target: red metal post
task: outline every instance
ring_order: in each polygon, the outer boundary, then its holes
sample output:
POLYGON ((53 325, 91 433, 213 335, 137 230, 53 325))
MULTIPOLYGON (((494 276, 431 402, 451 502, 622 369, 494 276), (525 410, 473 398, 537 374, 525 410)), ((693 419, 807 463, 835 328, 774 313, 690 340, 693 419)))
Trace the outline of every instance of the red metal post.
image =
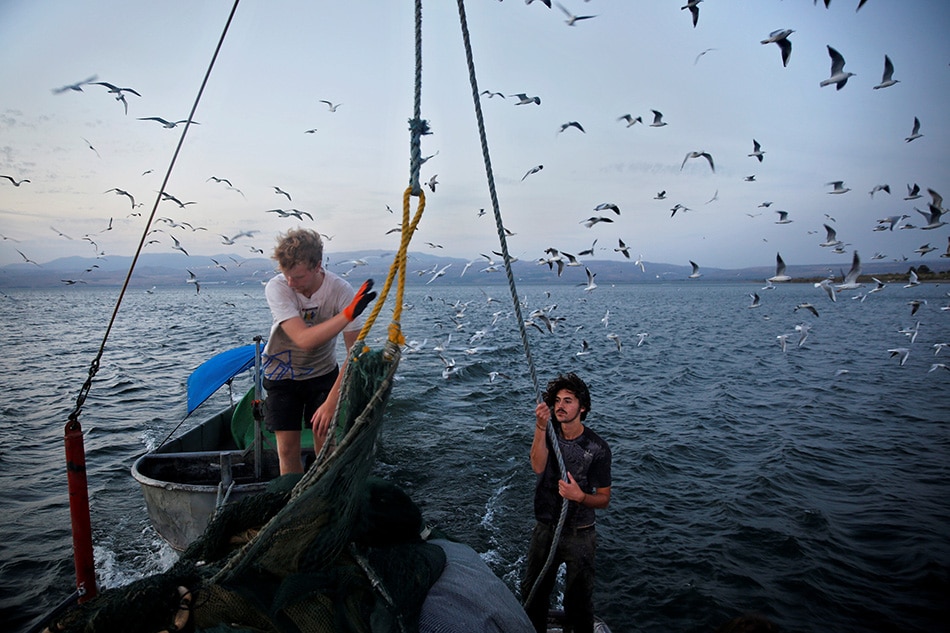
POLYGON ((76 573, 76 584, 79 595, 79 602, 84 602, 93 598, 97 595, 93 549, 92 543, 90 511, 83 436, 81 426, 78 420, 72 419, 66 424, 64 437, 67 467, 68 487, 73 538, 74 562, 76 573))

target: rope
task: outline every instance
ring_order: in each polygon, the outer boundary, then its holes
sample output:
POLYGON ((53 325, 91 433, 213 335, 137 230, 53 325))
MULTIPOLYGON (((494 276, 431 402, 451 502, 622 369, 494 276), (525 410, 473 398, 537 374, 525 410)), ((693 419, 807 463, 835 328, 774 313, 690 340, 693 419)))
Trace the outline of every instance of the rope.
POLYGON ((81 388, 75 406, 68 419, 67 430, 79 428, 78 418, 92 385, 93 379, 98 371, 107 341, 115 322, 132 275, 150 230, 166 187, 191 124, 199 103, 240 1, 235 0, 211 59, 187 119, 147 221, 137 248, 124 281, 98 351, 90 366, 87 379, 81 388))
MULTIPOLYGON (((413 118, 409 120, 410 140, 410 182, 403 196, 403 202, 400 245, 374 307, 360 331, 358 341, 362 342, 366 338, 383 306, 394 279, 398 276, 397 290, 388 339, 390 344, 401 346, 405 341, 401 331, 400 323, 406 278, 407 256, 409 244, 423 213, 425 206, 425 195, 419 183, 419 174, 422 162, 421 157, 421 137, 429 133, 428 122, 421 118, 422 60, 422 7, 421 0, 415 0, 415 41, 414 107, 413 118), (416 212, 410 223, 410 199, 413 195, 419 198, 416 212)), ((364 347, 354 345, 354 349, 358 350, 364 347)))
POLYGON ((415 0, 415 48, 414 105, 413 118, 409 120, 411 130, 410 163, 410 187, 414 196, 418 196, 423 192, 419 183, 419 174, 422 162, 421 157, 421 136, 430 133, 427 121, 421 119, 422 56, 422 7, 421 0, 415 0))
MULTIPOLYGON (((472 91, 475 112, 493 212, 504 261, 506 274, 516 317, 537 401, 541 402, 541 392, 532 356, 512 270, 509 252, 492 171, 487 139, 481 107, 469 33, 463 0, 457 0, 466 59, 472 91)), ((552 564, 566 517, 568 504, 563 501, 548 557, 529 594, 525 601, 525 605, 532 600, 540 583, 552 564)), ((554 424, 547 424, 547 436, 551 443, 562 479, 568 481, 567 474, 558 442, 554 424)))

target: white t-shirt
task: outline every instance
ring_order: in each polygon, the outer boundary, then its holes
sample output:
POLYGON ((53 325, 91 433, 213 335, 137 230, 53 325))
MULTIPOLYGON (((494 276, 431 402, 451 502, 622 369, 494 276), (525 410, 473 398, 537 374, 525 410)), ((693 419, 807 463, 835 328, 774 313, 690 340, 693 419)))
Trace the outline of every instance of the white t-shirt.
MULTIPOLYGON (((337 366, 336 351, 336 337, 322 345, 310 350, 304 350, 293 343, 280 326, 282 322, 294 317, 301 317, 308 326, 327 321, 348 306, 356 292, 348 282, 330 271, 325 271, 325 277, 319 289, 309 298, 292 290, 281 272, 269 280, 265 287, 265 295, 273 317, 271 332, 263 353, 263 373, 265 378, 272 380, 300 380, 322 376, 332 371, 337 366)), ((361 330, 363 319, 357 318, 344 328, 345 332, 361 330)))

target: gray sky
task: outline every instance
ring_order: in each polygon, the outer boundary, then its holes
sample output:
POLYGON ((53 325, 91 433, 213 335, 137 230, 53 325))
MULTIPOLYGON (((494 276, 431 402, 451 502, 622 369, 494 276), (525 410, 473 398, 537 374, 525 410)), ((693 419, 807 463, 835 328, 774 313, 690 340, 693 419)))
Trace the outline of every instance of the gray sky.
MULTIPOLYGON (((927 187, 950 197, 950 118, 945 111, 950 93, 950 4, 943 0, 869 1, 857 12, 857 0, 834 0, 829 9, 808 0, 706 0, 695 28, 679 0, 564 0, 568 10, 593 17, 568 26, 563 11, 536 2, 471 0, 466 4, 479 88, 509 96, 481 99, 498 196, 512 254, 527 261, 541 257, 548 246, 576 254, 597 240, 596 258, 618 259, 618 237, 645 260, 728 268, 771 264, 778 250, 788 264, 847 263, 854 248, 868 261, 877 252, 894 259, 928 243, 937 248, 925 261, 945 252, 950 227, 875 232, 877 219, 905 212, 918 227, 930 200, 927 187), (852 76, 843 90, 818 85, 830 75, 829 45, 840 51, 852 76), (778 45, 759 43, 775 29, 793 28, 791 61, 783 68, 778 45), (617 118, 627 113, 652 123, 651 109, 662 111, 666 127, 628 126, 617 118), (836 228, 847 255, 823 247, 825 222, 836 228), (894 63, 896 85, 879 90, 886 53, 894 63), (541 97, 541 105, 515 105, 514 93, 541 97), (711 153, 716 172, 702 158, 682 161, 690 150, 711 153), (919 183, 923 198, 905 202, 908 184, 919 183), (580 222, 600 214, 614 220, 587 228, 580 222), (749 156, 755 138, 766 152, 761 163, 749 156), (842 195, 827 194, 836 179, 852 190, 842 195), (906 143, 916 115, 923 137, 906 143), (619 206, 621 215, 593 209, 605 201, 619 206), (789 211, 790 224, 775 225, 778 209, 789 211), (558 130, 567 121, 578 121, 586 130, 558 130), (892 190, 868 195, 874 186, 885 184, 892 190), (691 209, 670 217, 675 203, 691 209), (521 179, 536 164, 545 169, 521 179)), ((172 252, 172 234, 191 254, 253 256, 251 246, 270 252, 276 234, 302 222, 265 211, 296 208, 314 215, 302 223, 332 237, 326 250, 395 249, 403 192, 408 182, 413 86, 413 2, 334 2, 244 1, 237 12, 166 191, 192 206, 161 202, 157 214, 207 231, 163 225, 146 252, 172 252), (247 230, 260 232, 224 246, 221 237, 247 230), (209 177, 227 178, 239 192, 209 177), (321 99, 341 104, 333 113, 321 99)), ((138 117, 186 118, 232 5, 222 2, 0 1, 0 6, 0 174, 32 181, 19 187, 0 181, 0 264, 22 261, 17 249, 40 263, 65 255, 93 256, 90 236, 107 256, 133 254, 181 132, 138 117), (127 95, 128 115, 103 85, 55 94, 53 89, 91 77, 142 93, 127 95), (108 189, 125 189, 144 205, 132 211, 130 200, 108 189)), ((434 131, 423 139, 422 181, 438 175, 412 248, 465 258, 499 249, 475 119, 456 2, 423 2, 423 115, 434 131)))

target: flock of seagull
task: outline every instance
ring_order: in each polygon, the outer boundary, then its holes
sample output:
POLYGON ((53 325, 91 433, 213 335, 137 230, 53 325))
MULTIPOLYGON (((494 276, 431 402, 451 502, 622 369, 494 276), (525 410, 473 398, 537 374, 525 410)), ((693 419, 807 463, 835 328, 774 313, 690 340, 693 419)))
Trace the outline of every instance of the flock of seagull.
MULTIPOLYGON (((880 218, 873 230, 884 231, 915 229, 930 231, 947 225, 942 197, 934 188, 927 188, 931 201, 927 212, 917 210, 925 221, 918 227, 906 221, 912 219, 907 213, 880 218)), ((559 278, 566 267, 583 267, 586 276, 585 293, 591 293, 597 288, 596 275, 581 258, 594 256, 598 239, 594 239, 590 247, 573 253, 550 246, 537 261, 537 265, 545 265, 559 278)), ((94 75, 82 81, 53 89, 53 93, 84 92, 84 87, 99 86, 122 105, 124 113, 128 114, 130 96, 141 98, 141 94, 135 89, 101 81, 94 75)), ((159 234, 166 233, 173 249, 189 255, 180 238, 169 231, 173 229, 195 232, 209 229, 163 216, 157 219, 166 226, 152 228, 144 245, 163 244, 159 234)), ((816 284, 833 302, 841 291, 860 289, 861 260, 855 249, 851 268, 838 284, 830 278, 816 284)), ((843 90, 853 73, 845 71, 845 58, 829 44, 826 50, 831 62, 829 76, 818 83, 821 88, 834 85, 837 90, 843 90)), ((612 224, 622 211, 616 203, 604 202, 593 207, 594 215, 578 221, 587 229, 612 224)), ((791 62, 793 29, 777 29, 759 41, 762 45, 775 44, 779 50, 783 67, 791 62)), ((653 108, 651 121, 645 124, 643 116, 625 113, 615 119, 627 127, 639 124, 645 127, 662 128, 668 125, 662 112, 653 108)), ((230 235, 221 234, 221 244, 231 246, 245 243, 250 253, 263 254, 263 250, 243 241, 260 232, 253 230, 243 230, 230 235)), ((837 237, 837 230, 830 224, 835 220, 831 217, 823 226, 826 236, 819 245, 844 254, 847 245, 837 237)), ((460 276, 477 263, 484 264, 477 271, 485 273, 500 272, 502 264, 496 258, 480 255, 463 266, 460 276)), ((295 208, 274 208, 262 211, 283 219, 314 220, 313 213, 295 208)), ((698 149, 686 153, 681 161, 680 172, 690 160, 704 161, 713 174, 716 170, 715 159, 709 151, 698 149)), ((890 57, 885 55, 881 81, 873 86, 874 90, 889 88, 900 82, 894 78, 895 69, 890 57)), ((774 289, 774 284, 791 281, 781 254, 777 252, 775 274, 767 279, 765 289, 774 289)), ((642 253, 634 261, 630 248, 621 237, 616 237, 617 245, 611 249, 633 263, 642 273, 646 270, 642 253)), ((533 312, 526 323, 542 331, 552 331, 555 321, 543 310, 533 312)), ((184 124, 201 125, 194 120, 147 116, 137 120, 156 122, 167 130, 184 124)), ((127 188, 114 187, 102 192, 128 198, 131 208, 130 216, 142 215, 135 210, 142 205, 127 188)), ((516 106, 541 107, 541 97, 523 92, 506 95, 513 98, 516 106)), ((598 16, 574 14, 561 4, 555 2, 571 27, 598 16)), ((430 277, 426 283, 431 284, 447 276, 449 265, 418 272, 430 277)), ((560 125, 556 133, 587 133, 580 121, 570 120, 560 125)), ((196 202, 183 200, 162 191, 161 204, 169 203, 182 210, 196 202)), ((830 195, 843 195, 853 191, 841 180, 827 182, 830 195)), ((759 141, 753 138, 751 151, 747 156, 762 164, 766 153, 759 141)), ((690 0, 681 9, 689 11, 694 28, 698 23, 700 0, 690 0)), ((206 181, 222 185, 242 196, 244 192, 233 185, 230 179, 212 175, 206 181)), ((922 137, 920 120, 915 116, 911 134, 903 140, 908 143, 922 137)), ((29 179, 0 174, 0 178, 17 188, 30 183, 29 179)), ((785 225, 794 222, 787 210, 775 210, 776 224, 785 225)), ((691 259, 688 279, 694 280, 702 277, 701 266, 691 259)), ((920 186, 908 184, 906 201, 921 198, 920 186)), ((95 240, 97 232, 81 236, 93 246, 97 257, 104 256, 95 240)), ((293 203, 292 194, 278 186, 272 186, 274 195, 293 203)), ((522 182, 542 171, 544 166, 539 164, 527 170, 521 177, 522 182)), ((804 303, 794 308, 818 316, 818 309, 812 304, 804 303)), ((186 283, 192 283, 200 293, 199 277, 189 268, 186 283)), ((671 217, 690 211, 688 207, 678 203, 670 209, 671 217)), ((878 192, 891 193, 890 185, 880 183, 869 192, 871 196, 878 192)), ((480 95, 485 98, 507 98, 504 93, 485 90, 480 95)), ((861 297, 862 302, 869 294, 883 290, 885 284, 874 278, 876 286, 861 297)), ((928 243, 914 251, 923 256, 937 249, 928 243)), ((759 293, 751 293, 752 303, 748 308, 759 308, 762 304, 759 293)), ((798 328, 801 346, 807 336, 809 327, 803 323, 798 328)), ((343 104, 320 100, 332 114, 343 104)), ((917 286, 916 271, 908 272, 908 287, 917 286)), ((433 175, 426 184, 432 192, 436 193, 437 175, 433 175)), ((619 335, 612 333, 610 339, 620 351, 621 346, 619 335)), ((778 339, 784 352, 789 335, 780 335, 778 339)), ((653 199, 665 200, 668 192, 660 190, 653 199)), ((39 265, 19 250, 24 262, 39 265)), ((950 258, 950 237, 946 249, 941 257, 950 258)), ((62 281, 67 284, 84 283, 80 278, 62 281)), ((353 261, 351 269, 340 274, 346 276, 360 264, 353 261)), ((587 341, 579 354, 590 353, 587 341)), ((51 227, 61 238, 74 239, 51 227)), ((111 220, 100 233, 113 229, 111 220)), ((647 337, 644 332, 637 344, 642 345, 647 337)), ((767 201, 758 206, 768 209, 772 203, 767 201)), ((902 354, 900 365, 906 362, 908 354, 902 354)), ((214 261, 215 267, 226 269, 220 262, 214 261)), ((540 0, 551 9, 551 0, 540 0)), ((872 259, 882 259, 883 255, 877 252, 872 259)), ((914 313, 924 304, 916 303, 914 313)), ((442 247, 430 242, 432 248, 442 247)), ((753 174, 745 180, 755 180, 753 174)), ((717 192, 709 202, 718 198, 717 192)))

